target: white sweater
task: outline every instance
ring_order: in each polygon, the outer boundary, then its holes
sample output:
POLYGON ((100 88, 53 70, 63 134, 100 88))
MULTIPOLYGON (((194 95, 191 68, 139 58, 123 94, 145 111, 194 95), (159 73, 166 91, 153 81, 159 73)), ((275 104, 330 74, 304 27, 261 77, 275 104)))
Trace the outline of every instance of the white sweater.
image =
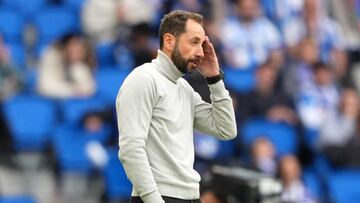
POLYGON ((212 104, 207 103, 202 100, 199 94, 194 91, 187 81, 181 78, 182 74, 162 51, 158 51, 158 57, 151 62, 138 67, 132 71, 121 86, 116 103, 119 132, 119 156, 127 175, 133 186, 132 196, 140 196, 145 203, 158 203, 163 202, 161 195, 190 200, 199 198, 199 187, 200 175, 193 169, 194 159, 193 128, 205 133, 213 135, 223 140, 235 139, 237 132, 235 118, 232 102, 228 92, 225 88, 222 80, 210 86, 212 104))

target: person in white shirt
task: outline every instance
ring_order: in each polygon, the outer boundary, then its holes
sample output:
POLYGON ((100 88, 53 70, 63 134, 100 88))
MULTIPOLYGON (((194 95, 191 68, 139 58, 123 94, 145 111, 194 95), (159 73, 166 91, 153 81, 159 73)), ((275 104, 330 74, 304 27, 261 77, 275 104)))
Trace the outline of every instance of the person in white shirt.
POLYGON ((199 186, 200 176, 193 168, 194 156, 193 129, 195 129, 223 140, 229 140, 236 137, 237 131, 234 111, 231 98, 222 81, 223 75, 219 67, 217 57, 212 44, 207 37, 203 28, 201 15, 185 11, 177 10, 164 16, 161 22, 159 30, 160 46, 157 58, 134 69, 125 80, 119 91, 116 103, 119 133, 119 156, 127 175, 133 186, 131 202, 157 203, 186 202, 200 202, 199 186), (204 102, 182 76, 197 70, 205 77, 211 93, 211 104, 204 102))

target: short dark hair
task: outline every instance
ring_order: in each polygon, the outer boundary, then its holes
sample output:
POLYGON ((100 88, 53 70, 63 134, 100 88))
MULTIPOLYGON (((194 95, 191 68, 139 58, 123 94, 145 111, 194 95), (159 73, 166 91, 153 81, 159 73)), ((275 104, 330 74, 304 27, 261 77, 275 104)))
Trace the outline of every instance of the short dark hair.
POLYGON ((169 33, 175 36, 176 37, 185 32, 186 22, 190 19, 195 21, 202 25, 203 25, 203 16, 199 14, 186 11, 182 10, 175 10, 167 14, 162 18, 159 29, 159 37, 160 49, 164 48, 163 47, 163 38, 165 33, 169 33))
POLYGON ((313 71, 316 72, 322 70, 329 70, 331 71, 330 67, 327 65, 329 64, 327 64, 322 61, 318 61, 314 63, 312 67, 313 67, 313 71))

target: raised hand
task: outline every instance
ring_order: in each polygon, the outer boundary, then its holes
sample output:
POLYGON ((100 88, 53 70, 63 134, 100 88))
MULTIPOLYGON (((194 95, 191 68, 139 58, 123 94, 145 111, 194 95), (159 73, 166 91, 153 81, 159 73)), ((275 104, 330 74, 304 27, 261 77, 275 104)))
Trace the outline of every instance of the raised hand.
POLYGON ((203 75, 206 77, 212 77, 218 75, 219 75, 219 68, 218 59, 215 52, 214 48, 208 37, 207 35, 202 46, 203 48, 204 56, 200 64, 199 63, 198 71, 203 75))

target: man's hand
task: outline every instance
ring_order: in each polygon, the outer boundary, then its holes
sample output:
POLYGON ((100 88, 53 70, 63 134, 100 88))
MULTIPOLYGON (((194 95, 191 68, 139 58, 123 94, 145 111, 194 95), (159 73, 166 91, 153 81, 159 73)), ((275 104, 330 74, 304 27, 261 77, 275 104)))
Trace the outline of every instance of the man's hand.
POLYGON ((206 36, 205 40, 202 46, 203 48, 204 56, 198 68, 198 70, 203 76, 207 77, 211 77, 219 75, 219 68, 218 59, 215 52, 214 48, 212 44, 209 40, 208 36, 206 36))

